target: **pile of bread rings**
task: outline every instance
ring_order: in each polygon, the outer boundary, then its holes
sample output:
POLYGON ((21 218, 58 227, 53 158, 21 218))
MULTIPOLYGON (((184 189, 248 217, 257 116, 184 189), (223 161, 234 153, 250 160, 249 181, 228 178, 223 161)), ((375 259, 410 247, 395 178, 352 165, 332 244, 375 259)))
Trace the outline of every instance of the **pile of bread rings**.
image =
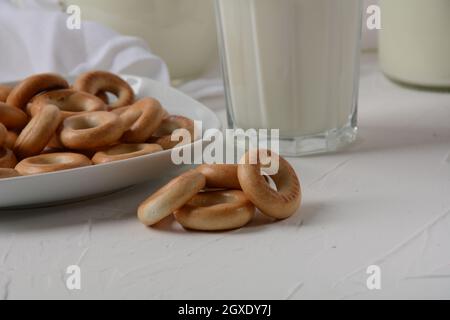
POLYGON ((223 231, 241 228, 248 224, 253 218, 257 209, 264 214, 276 220, 285 219, 295 214, 300 207, 302 196, 300 182, 294 170, 288 162, 280 156, 270 151, 264 150, 252 150, 246 153, 238 165, 202 165, 176 178, 151 196, 141 204, 138 210, 138 218, 145 226, 154 226, 167 217, 173 214, 177 222, 187 229, 201 231, 223 231), (275 183, 276 189, 271 187, 269 179, 262 174, 260 156, 262 152, 279 161, 279 172, 269 177, 275 183), (258 157, 252 157, 250 152, 256 152, 258 157), (258 159, 257 163, 252 163, 249 159, 258 159))
POLYGON ((14 87, 0 86, 0 179, 52 172, 121 160, 153 153, 173 148, 180 142, 170 140, 174 129, 185 128, 194 139, 194 124, 192 120, 181 116, 169 115, 157 100, 150 97, 136 100, 133 90, 128 83, 115 74, 102 71, 92 71, 80 75, 71 87, 62 76, 55 74, 38 74, 27 78, 14 87), (110 99, 111 94, 118 99, 110 99))

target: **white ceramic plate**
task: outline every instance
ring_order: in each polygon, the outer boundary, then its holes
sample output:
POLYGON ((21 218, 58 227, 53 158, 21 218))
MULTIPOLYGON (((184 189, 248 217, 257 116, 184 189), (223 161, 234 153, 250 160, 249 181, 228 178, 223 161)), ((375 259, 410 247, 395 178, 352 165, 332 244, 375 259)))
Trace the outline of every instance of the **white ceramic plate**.
MULTIPOLYGON (((174 165, 171 160, 171 150, 136 158, 105 164, 40 175, 5 179, 0 179, 0 208, 7 208, 37 206, 52 204, 90 197, 122 189, 140 183, 173 175, 187 168, 174 165)), ((159 100, 169 113, 185 116, 203 122, 203 130, 222 127, 220 122, 214 113, 203 105, 180 92, 174 89, 152 80, 144 78, 131 76, 123 76, 132 86, 138 97, 154 97, 159 100)), ((198 139, 194 144, 201 144, 204 142, 198 139)))

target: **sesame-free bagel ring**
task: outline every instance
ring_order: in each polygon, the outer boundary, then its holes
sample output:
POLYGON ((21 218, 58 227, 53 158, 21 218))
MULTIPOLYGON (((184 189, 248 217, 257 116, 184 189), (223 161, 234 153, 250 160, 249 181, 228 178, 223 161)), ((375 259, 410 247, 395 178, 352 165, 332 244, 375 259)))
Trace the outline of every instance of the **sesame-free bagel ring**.
POLYGON ((242 191, 234 190, 229 191, 220 191, 200 193, 195 196, 184 206, 174 213, 175 218, 184 228, 201 231, 222 231, 236 229, 240 228, 248 224, 254 216, 255 212, 255 207, 248 199, 242 191))
POLYGON ((4 146, 7 138, 7 134, 8 132, 6 127, 0 122, 0 148, 4 146))
POLYGON ((12 178, 20 176, 20 175, 15 169, 9 168, 0 168, 0 179, 12 178))
POLYGON ((15 129, 20 130, 24 128, 28 122, 28 116, 21 110, 1 102, 0 103, 0 123, 4 124, 8 129, 15 129))
POLYGON ((92 112, 70 117, 64 120, 60 137, 60 139, 64 146, 70 149, 81 150, 101 148, 110 146, 118 142, 124 131, 123 124, 119 116, 111 112, 100 111, 98 112, 92 112))
POLYGON ((45 91, 48 91, 60 89, 65 89, 69 87, 69 85, 65 79, 60 76, 56 74, 38 74, 27 78, 21 82, 12 90, 7 99, 6 103, 11 106, 24 110, 29 102, 37 95, 45 91))
POLYGON ((191 119, 181 116, 171 115, 173 116, 166 117, 162 122, 151 141, 158 144, 162 146, 164 150, 168 150, 173 148, 180 144, 180 141, 172 141, 172 134, 175 130, 180 129, 184 129, 188 131, 191 137, 191 142, 194 142, 195 137, 194 134, 194 123, 191 119))
POLYGON ((25 159, 18 164, 15 169, 23 176, 39 174, 53 172, 88 166, 92 164, 90 160, 85 156, 80 154, 74 153, 52 153, 48 154, 43 154, 25 159))
POLYGON ((2 85, 0 85, 0 102, 5 102, 6 100, 13 88, 8 86, 2 85))
POLYGON ((13 168, 16 166, 17 162, 17 160, 13 152, 9 149, 2 147, 0 149, 0 168, 13 168))
POLYGON ((53 105, 46 105, 36 114, 22 131, 16 141, 14 148, 14 152, 19 159, 22 159, 37 155, 45 148, 57 130, 61 122, 61 116, 59 108, 53 105))
POLYGON ((260 150, 258 151, 251 150, 244 155, 238 167, 238 178, 243 191, 252 203, 263 213, 273 218, 280 219, 284 219, 289 217, 295 213, 300 207, 302 194, 299 180, 294 170, 286 160, 275 153, 267 150, 260 150), (264 177, 261 173, 261 158, 267 155, 271 161, 279 161, 279 170, 277 174, 270 176, 277 188, 277 190, 272 189, 270 185, 266 182, 264 177), (256 163, 252 163, 252 158, 257 159, 256 163), (257 156, 250 154, 253 152, 257 152, 257 156))
POLYGON ((104 111, 106 110, 106 106, 102 100, 95 96, 85 92, 82 92, 69 89, 65 89, 61 90, 57 90, 48 92, 40 95, 34 98, 29 109, 30 114, 33 116, 45 105, 52 104, 58 107, 61 111, 63 119, 85 112, 104 111))
POLYGON ((122 112, 120 116, 125 124, 129 128, 122 137, 121 141, 128 143, 142 143, 146 142, 159 127, 163 121, 164 115, 164 110, 159 102, 152 98, 145 98, 140 100, 122 112))
POLYGON ((122 160, 133 158, 161 151, 163 150, 162 147, 156 144, 120 144, 103 151, 97 152, 92 159, 93 163, 96 164, 107 163, 122 160))
POLYGON ((156 224, 182 207, 199 192, 205 187, 206 180, 202 174, 194 170, 192 170, 174 179, 142 203, 138 210, 138 218, 145 226, 151 226, 156 224))
POLYGON ((214 164, 206 164, 199 166, 196 170, 203 174, 206 178, 206 187, 213 189, 222 189, 241 190, 241 188, 237 174, 238 170, 238 165, 214 164))
POLYGON ((6 135, 6 138, 4 142, 4 147, 8 148, 9 149, 13 149, 18 137, 17 133, 16 133, 12 131, 8 131, 6 135))
POLYGON ((134 101, 134 92, 130 85, 120 77, 111 73, 103 71, 91 71, 93 72, 88 72, 81 75, 77 78, 73 86, 74 90, 83 91, 95 95, 97 95, 102 92, 109 92, 113 94, 117 97, 117 101, 113 102, 110 106, 112 108, 116 108, 126 106, 132 104, 134 101))

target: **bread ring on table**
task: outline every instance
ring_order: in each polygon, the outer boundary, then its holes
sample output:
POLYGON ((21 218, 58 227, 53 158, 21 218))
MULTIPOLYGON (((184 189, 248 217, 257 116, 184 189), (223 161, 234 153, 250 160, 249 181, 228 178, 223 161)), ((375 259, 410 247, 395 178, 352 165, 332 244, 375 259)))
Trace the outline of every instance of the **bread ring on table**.
POLYGON ((8 132, 6 127, 1 123, 0 124, 0 148, 4 146, 7 138, 7 134, 8 132))
POLYGON ((10 168, 0 168, 0 179, 3 179, 17 177, 21 175, 14 169, 10 168))
POLYGON ((47 73, 45 74, 38 74, 27 78, 21 82, 12 90, 7 99, 6 103, 11 106, 24 110, 32 99, 32 98, 41 93, 47 91, 62 89, 66 89, 70 86, 65 79, 60 76, 56 74, 47 73))
POLYGON ((111 112, 100 111, 98 112, 92 112, 70 117, 64 120, 62 130, 60 136, 61 141, 66 148, 78 150, 95 149, 106 147, 108 147, 118 142, 124 131, 123 124, 119 116, 111 112))
POLYGON ((92 159, 94 164, 99 164, 112 162, 122 160, 133 158, 161 151, 163 151, 162 147, 156 144, 120 144, 103 151, 97 152, 92 159))
POLYGON ((12 150, 14 148, 15 142, 16 142, 18 137, 17 133, 16 133, 12 131, 8 131, 6 135, 6 138, 4 142, 4 147, 5 147, 12 150))
POLYGON ((51 104, 57 106, 61 111, 63 119, 76 115, 87 112, 102 111, 106 111, 107 107, 103 101, 95 96, 85 92, 82 92, 69 89, 65 89, 61 90, 57 90, 48 92, 35 97, 29 107, 29 113, 33 116, 45 105, 51 104))
POLYGON ((241 188, 237 174, 238 170, 238 165, 214 164, 206 164, 199 166, 196 170, 203 174, 206 178, 206 187, 213 189, 222 189, 241 190, 241 188))
POLYGON ((88 166, 92 164, 90 160, 85 156, 80 154, 74 153, 51 153, 49 154, 43 154, 25 159, 20 162, 15 168, 21 175, 26 176, 59 171, 71 169, 88 166))
POLYGON ((194 170, 191 170, 176 178, 171 181, 165 186, 159 190, 141 204, 138 210, 138 218, 145 226, 153 226, 182 207, 199 192, 205 187, 206 179, 202 174, 194 170))
POLYGON ((127 143, 143 143, 147 141, 160 126, 164 117, 164 110, 158 101, 152 98, 145 98, 140 100, 125 110, 120 110, 120 116, 126 127, 129 128, 124 134, 120 140, 127 143))
POLYGON ((28 117, 25 112, 17 108, 11 106, 4 103, 0 102, 0 123, 2 123, 9 129, 20 130, 24 128, 28 122, 28 117))
POLYGON ((174 213, 175 218, 184 228, 201 231, 222 231, 236 229, 240 228, 248 224, 254 216, 255 212, 255 207, 248 199, 242 191, 234 190, 228 190, 226 191, 220 191, 199 193, 195 196, 184 206, 174 213))
POLYGON ((12 90, 13 88, 8 86, 0 85, 0 102, 6 102, 7 98, 12 90))
POLYGON ((13 152, 9 149, 2 147, 0 149, 0 168, 13 168, 16 166, 17 162, 17 160, 13 152))
POLYGON ((113 102, 110 106, 112 108, 116 108, 131 105, 134 101, 134 93, 132 88, 125 80, 114 74, 103 71, 91 71, 93 72, 88 72, 81 75, 77 78, 73 86, 74 89, 80 91, 87 92, 94 95, 97 95, 101 92, 109 92, 113 94, 117 97, 117 101, 113 102))
POLYGON ((14 152, 19 159, 27 158, 39 154, 47 145, 57 130, 61 122, 61 114, 59 108, 53 105, 46 105, 40 109, 40 111, 30 121, 20 134, 15 143, 14 152))
POLYGON ((164 119, 158 129, 154 134, 150 141, 158 144, 162 146, 164 150, 168 150, 173 148, 179 145, 181 141, 172 141, 172 134, 175 130, 180 129, 186 129, 189 133, 191 137, 191 142, 194 142, 195 139, 194 134, 194 123, 191 119, 181 116, 172 115, 164 119))
POLYGON ((295 171, 287 161, 275 153, 267 150, 253 150, 246 153, 243 157, 238 167, 238 178, 243 191, 252 203, 263 213, 275 219, 284 219, 290 217, 300 208, 302 195, 300 183, 295 171), (277 188, 277 190, 272 189, 261 173, 261 159, 267 155, 273 161, 279 161, 279 172, 271 177, 277 188), (251 163, 251 159, 257 159, 256 164, 251 163), (255 154, 251 155, 252 152, 257 152, 257 157, 255 154))

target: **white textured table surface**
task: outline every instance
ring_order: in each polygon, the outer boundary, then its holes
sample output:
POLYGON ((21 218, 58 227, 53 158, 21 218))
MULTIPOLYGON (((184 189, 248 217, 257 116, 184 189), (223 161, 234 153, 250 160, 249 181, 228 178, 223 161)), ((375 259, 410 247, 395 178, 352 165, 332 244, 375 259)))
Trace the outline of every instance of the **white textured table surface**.
MULTIPOLYGON (((360 132, 358 142, 348 150, 331 155, 290 160, 300 175, 304 191, 304 203, 300 213, 288 220, 272 224, 260 216, 250 227, 235 232, 208 234, 185 232, 169 220, 156 230, 144 228, 135 217, 136 205, 155 189, 154 185, 141 186, 102 198, 65 206, 32 210, 0 212, 0 298, 195 298, 265 298, 286 299, 309 298, 450 298, 450 94, 415 91, 399 87, 389 82, 379 73, 374 56, 365 56, 362 70, 360 108, 360 132), (66 267, 77 263, 82 269, 82 291, 70 291, 65 287, 66 267), (374 264, 380 266, 382 273, 382 291, 369 291, 366 286, 367 267, 374 264)), ((44 186, 35 192, 46 192, 44 186)))

